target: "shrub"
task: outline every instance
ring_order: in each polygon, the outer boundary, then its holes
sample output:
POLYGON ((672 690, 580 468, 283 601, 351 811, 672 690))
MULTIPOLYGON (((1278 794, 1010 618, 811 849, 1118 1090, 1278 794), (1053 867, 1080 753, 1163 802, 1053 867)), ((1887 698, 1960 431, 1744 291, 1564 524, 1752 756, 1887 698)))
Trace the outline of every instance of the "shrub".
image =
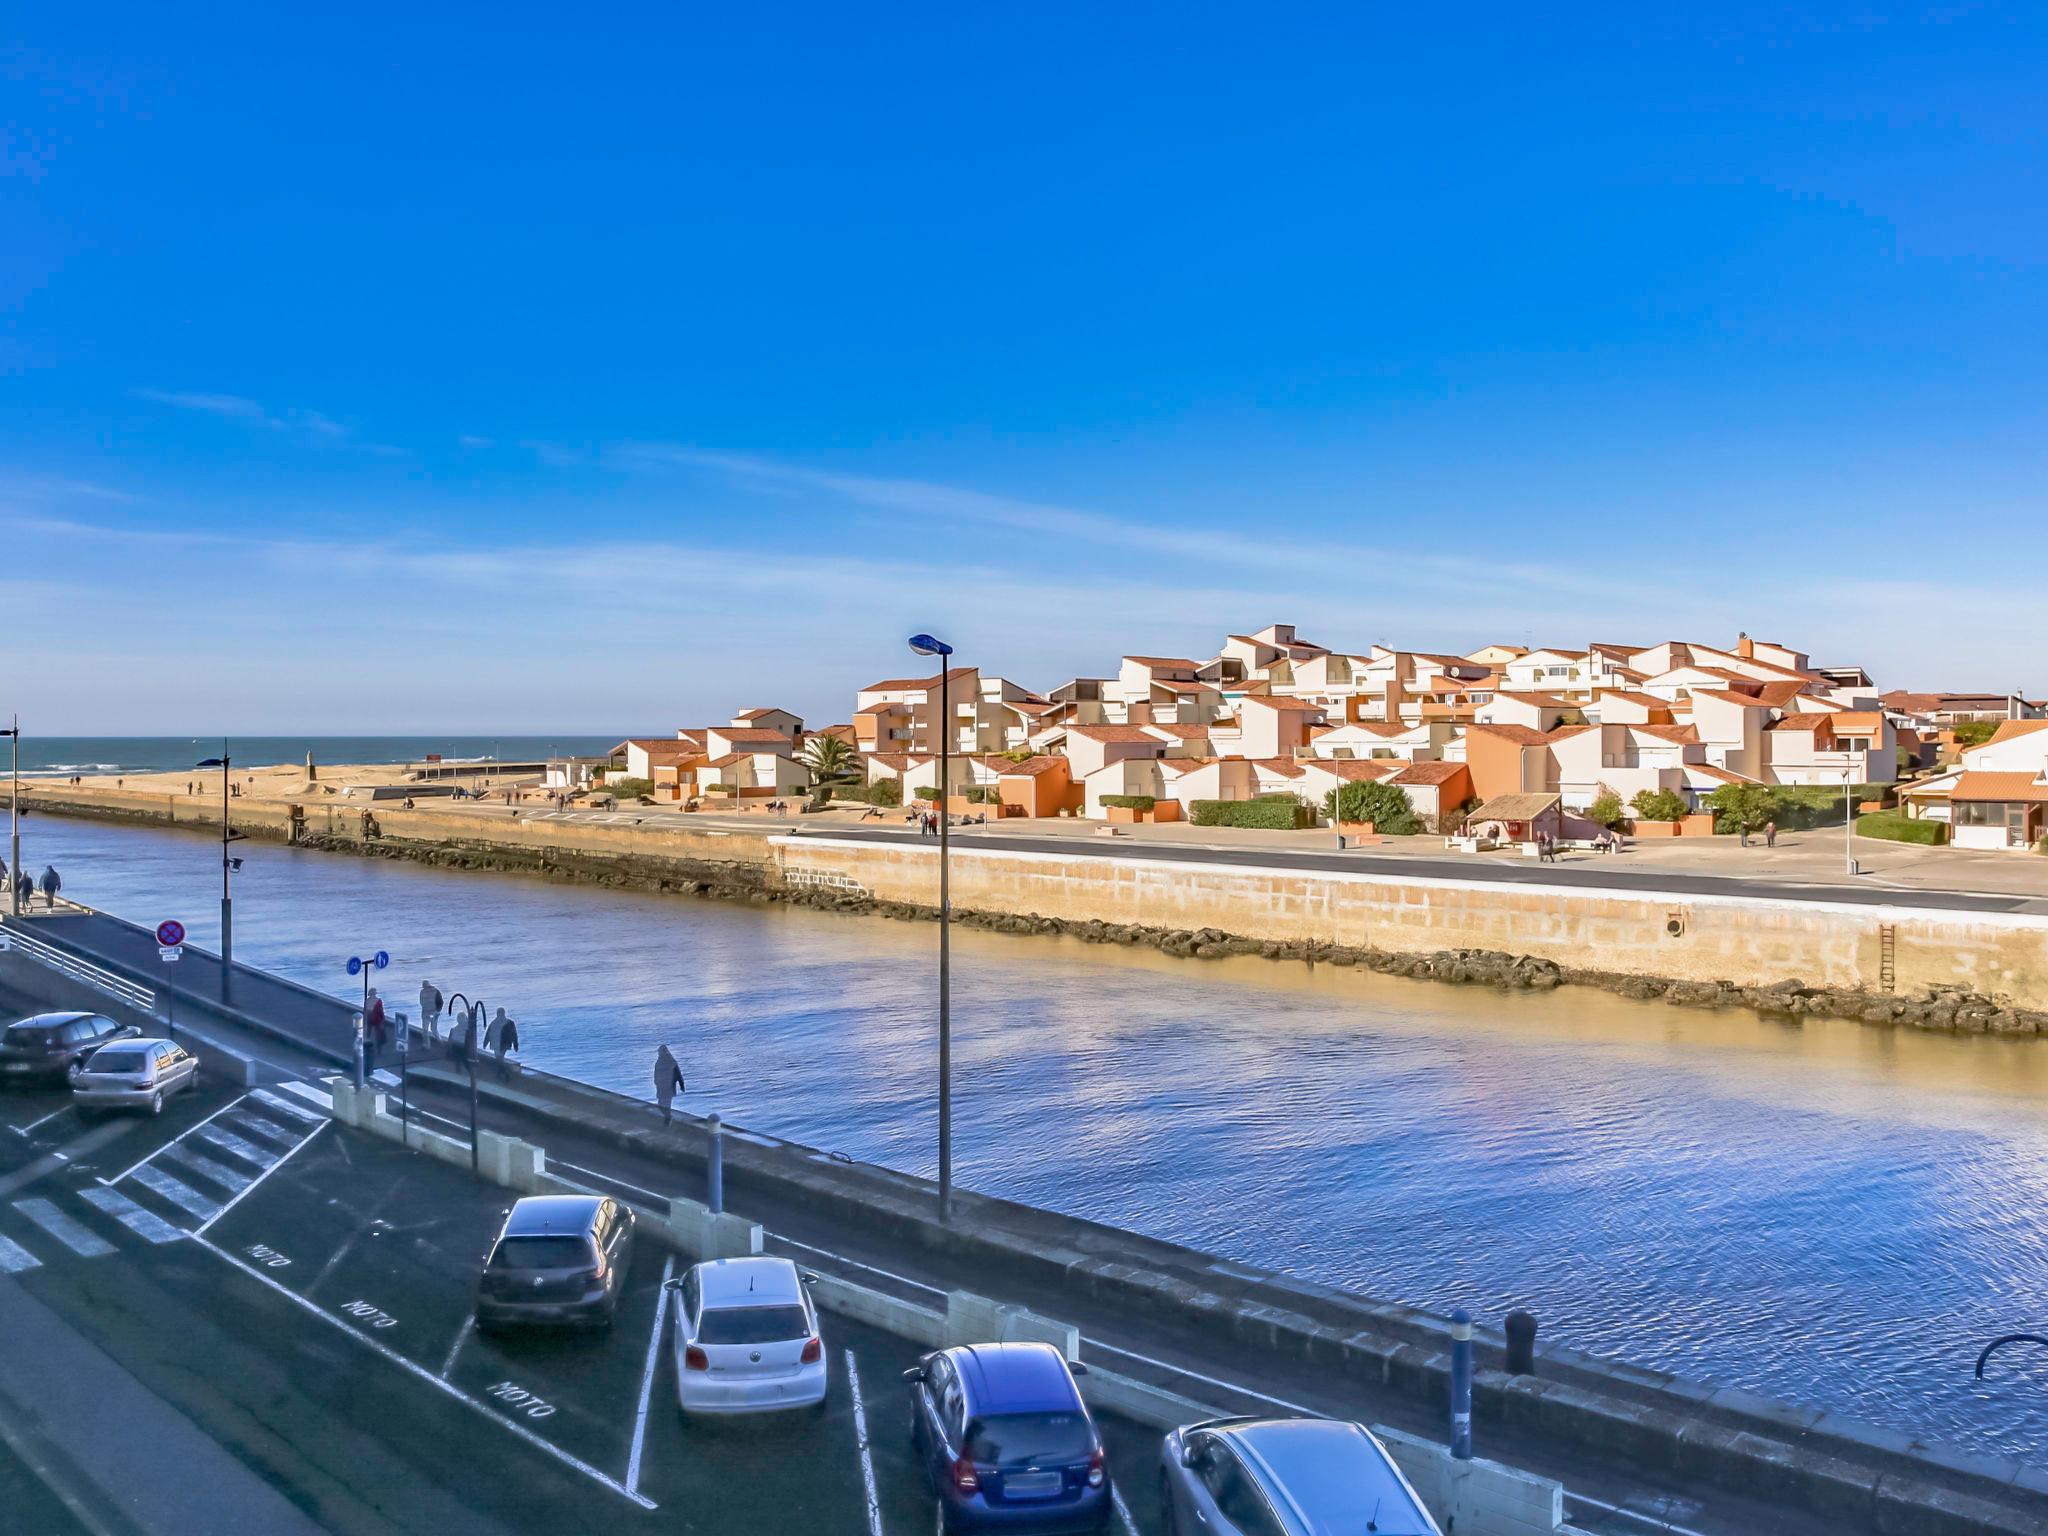
POLYGON ((969 803, 982 804, 1000 803, 1000 792, 995 786, 969 786, 964 793, 965 798, 969 803))
POLYGON ((1639 791, 1632 799, 1632 806, 1638 818, 1654 821, 1679 821, 1689 813, 1685 799, 1675 791, 1664 789, 1639 791))
POLYGON ((729 795, 733 793, 733 787, 722 782, 715 782, 702 787, 701 793, 708 795, 729 795))
POLYGON ((1587 812, 1588 819, 1605 828, 1613 828, 1626 819, 1626 813, 1618 793, 1603 785, 1589 806, 1587 812))
POLYGON ((1132 795, 1104 795, 1099 797, 1101 804, 1107 807, 1117 807, 1150 812, 1155 806, 1157 801, 1155 796, 1138 794, 1132 795))
POLYGON ((1346 784, 1324 796, 1323 813, 1348 823, 1371 822, 1378 834, 1410 836, 1421 830, 1421 821, 1414 812, 1407 793, 1398 786, 1382 781, 1362 781, 1346 784))
POLYGON ((1273 830, 1292 830, 1306 825, 1310 812, 1297 795, 1278 794, 1250 800, 1195 800, 1191 806, 1191 819, 1194 824, 1204 826, 1224 826, 1273 830))
POLYGON ((936 802, 939 798, 939 791, 937 785, 923 785, 915 789, 914 795, 917 800, 936 802))
POLYGON ((880 807, 889 808, 900 807, 903 799, 903 787, 901 779, 881 779, 868 786, 865 797, 868 803, 880 807))
POLYGON ((1856 835, 1914 844, 1939 845, 1946 842, 1947 826, 1939 821, 1913 819, 1898 811, 1882 811, 1859 817, 1855 824, 1856 835))
POLYGON ((1987 742, 1996 731, 2000 722, 1992 721, 1963 721, 1954 726, 1953 733, 1958 746, 1966 748, 1978 746, 1987 742))
POLYGON ((631 798, 652 793, 653 783, 646 778, 622 776, 614 777, 607 775, 603 785, 605 792, 624 798, 631 798))
POLYGON ((1743 783, 1723 785, 1707 796, 1707 804, 1716 814, 1716 832, 1729 833, 1758 828, 1771 818, 1771 791, 1763 785, 1743 783))

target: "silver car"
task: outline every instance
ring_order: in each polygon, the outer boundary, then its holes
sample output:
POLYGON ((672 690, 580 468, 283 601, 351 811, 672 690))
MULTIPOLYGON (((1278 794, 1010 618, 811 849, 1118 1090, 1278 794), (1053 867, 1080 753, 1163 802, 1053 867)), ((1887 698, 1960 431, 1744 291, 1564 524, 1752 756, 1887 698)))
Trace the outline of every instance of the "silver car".
POLYGON ((1167 1436, 1163 1446, 1162 1499, 1170 1532, 1183 1536, 1347 1536, 1370 1530, 1380 1536, 1441 1536, 1440 1530, 1379 1440, 1358 1424, 1311 1418, 1227 1418, 1183 1426, 1167 1436))
POLYGON ((100 1047, 71 1070, 70 1080, 74 1101, 81 1110, 100 1108, 137 1108, 159 1115, 167 1096, 194 1083, 199 1061, 175 1041, 148 1038, 123 1039, 100 1047))

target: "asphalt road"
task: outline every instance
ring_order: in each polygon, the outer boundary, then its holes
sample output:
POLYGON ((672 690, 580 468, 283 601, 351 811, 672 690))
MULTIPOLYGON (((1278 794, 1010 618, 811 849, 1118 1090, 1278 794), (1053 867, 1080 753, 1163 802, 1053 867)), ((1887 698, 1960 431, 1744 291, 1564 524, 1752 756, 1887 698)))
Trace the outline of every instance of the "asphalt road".
MULTIPOLYGON (((685 1423, 677 1408, 662 1284, 674 1261, 651 1241, 637 1247, 617 1323, 608 1333, 479 1337, 468 1322, 475 1270, 512 1197, 463 1173, 326 1122, 285 1088, 242 1092, 205 1084, 154 1120, 81 1126, 57 1089, 0 1093, 0 1181, 17 1180, 0 1200, 0 1310, 48 1309, 47 1348, 73 1356, 0 1378, 0 1491, 13 1529, 111 1536, 201 1528, 435 1536, 621 1528, 722 1532, 928 1532, 934 1508, 908 1455, 906 1369, 920 1352, 911 1342, 826 1314, 833 1384, 825 1411, 718 1425, 685 1423), (63 1378, 118 1370, 116 1385, 92 1384, 96 1423, 68 1422, 63 1378), (173 1511, 132 1484, 141 1446, 160 1448, 152 1483, 186 1480, 173 1511)), ((1133 1532, 1156 1532, 1155 1432, 1111 1419, 1103 1427, 1133 1532)))
MULTIPOLYGON (((1379 852, 1321 853, 1280 848, 1238 849, 1072 837, 1038 838, 990 833, 978 828, 955 832, 954 848, 1057 854, 1064 857, 1155 861, 1363 875, 1377 878, 1576 887, 1623 892, 1648 892, 1997 913, 2040 910, 2040 900, 2023 896, 1816 884, 1650 870, 1638 873, 1607 860, 1584 865, 1404 858, 1379 852)), ((851 826, 804 836, 877 843, 923 842, 914 831, 851 826)))

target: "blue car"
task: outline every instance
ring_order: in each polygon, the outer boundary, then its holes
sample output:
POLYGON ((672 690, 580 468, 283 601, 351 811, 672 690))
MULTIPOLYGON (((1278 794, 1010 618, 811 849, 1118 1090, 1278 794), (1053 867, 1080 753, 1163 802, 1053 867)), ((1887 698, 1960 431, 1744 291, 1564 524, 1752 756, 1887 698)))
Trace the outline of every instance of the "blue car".
POLYGON ((1086 1370, 1046 1343, 969 1345, 935 1352, 905 1374, 913 1393, 911 1436, 913 1451, 938 1502, 945 1532, 989 1530, 1088 1534, 1104 1530, 1112 1516, 1112 1490, 1100 1436, 1074 1379, 1086 1370))

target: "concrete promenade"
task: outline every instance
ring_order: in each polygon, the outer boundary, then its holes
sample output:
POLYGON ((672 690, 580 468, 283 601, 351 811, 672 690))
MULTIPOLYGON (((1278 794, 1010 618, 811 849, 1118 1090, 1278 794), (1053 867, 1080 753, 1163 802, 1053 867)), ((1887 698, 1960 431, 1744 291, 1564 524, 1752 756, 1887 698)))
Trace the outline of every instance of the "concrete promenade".
MULTIPOLYGON (((925 1182, 740 1130, 727 1149, 727 1205, 763 1225, 769 1247, 913 1305, 969 1289, 1078 1326, 1084 1356, 1165 1393, 1228 1410, 1270 1411, 1278 1404, 1340 1414, 1439 1439, 1442 1431, 1443 1320, 1030 1208, 966 1195, 953 1227, 939 1228, 925 1182)), ((1501 1374, 1497 1328, 1483 1333, 1477 1415, 1482 1453, 1564 1484, 1573 1525, 1597 1533, 1803 1533, 1855 1529, 1955 1532, 2048 1530, 2048 1480, 2008 1463, 1959 1455, 1824 1414, 1546 1348, 1534 1379, 1501 1374)), ((534 1072, 501 1082, 489 1067, 480 1080, 483 1129, 545 1146, 548 1166, 564 1177, 617 1192, 655 1215, 703 1192, 703 1123, 687 1117, 665 1130, 651 1107, 534 1072)), ((212 956, 190 949, 177 969, 181 1013, 295 1074, 310 1060, 347 1060, 350 1005, 238 966, 229 978, 212 956)), ((160 982, 165 974, 148 933, 102 914, 60 911, 27 923, 27 930, 133 977, 160 982)), ((467 1136, 468 1084, 431 1062, 410 1075, 421 1126, 459 1140, 467 1136)))

